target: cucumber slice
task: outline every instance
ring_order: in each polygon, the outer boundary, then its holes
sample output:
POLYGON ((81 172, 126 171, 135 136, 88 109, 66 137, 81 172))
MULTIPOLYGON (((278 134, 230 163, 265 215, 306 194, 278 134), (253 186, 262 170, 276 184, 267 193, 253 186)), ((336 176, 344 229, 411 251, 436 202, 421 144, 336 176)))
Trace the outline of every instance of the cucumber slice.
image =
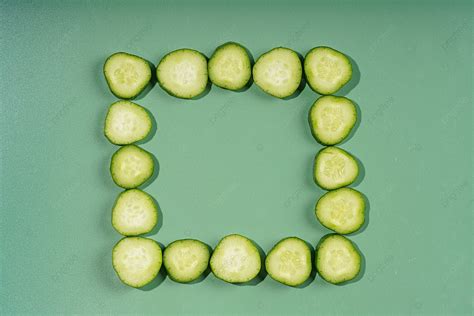
POLYGON ((253 78, 256 84, 265 92, 273 96, 280 98, 288 97, 294 94, 300 85, 302 78, 302 67, 300 59, 297 53, 289 48, 279 47, 271 50, 261 55, 257 60, 253 68, 253 78))
POLYGON ((315 47, 309 51, 305 57, 304 64, 304 70, 307 81, 310 87, 316 92, 323 95, 333 94, 348 82, 352 76, 352 66, 349 58, 342 53, 329 47, 315 47))
POLYGON ((215 50, 208 63, 208 68, 209 78, 212 83, 222 88, 235 91, 244 88, 251 78, 251 63, 250 58, 245 48, 237 43, 229 42, 220 46, 215 50))
POLYGON ((111 143, 119 145, 124 145, 133 143, 142 140, 148 136, 152 128, 152 121, 147 111, 139 105, 129 101, 117 101, 110 106, 105 121, 104 134, 111 143))
POLYGON ((203 54, 195 50, 189 49, 180 49, 169 53, 161 59, 157 67, 157 77, 159 85, 169 94, 178 98, 189 99, 197 96, 204 92, 208 83, 207 60, 203 54))
POLYGON ((327 147, 323 149, 316 155, 314 167, 314 178, 316 183, 322 188, 327 190, 331 190, 347 186, 355 181, 359 173, 358 165, 354 157, 347 152, 337 147, 327 147))
POLYGON ((312 133, 315 139, 320 143, 324 145, 334 145, 339 143, 345 139, 349 135, 357 120, 357 114, 355 106, 352 101, 344 97, 330 96, 323 96, 315 101, 309 112, 309 120, 312 133))
POLYGON ((355 232, 364 224, 365 218, 365 201, 363 195, 356 190, 349 188, 341 188, 336 190, 328 192, 321 197, 318 201, 315 208, 315 213, 317 218, 322 225, 340 234, 347 234, 355 232))
POLYGON ((302 240, 296 237, 290 237, 282 240, 275 245, 270 251, 266 258, 265 263, 266 270, 271 277, 275 280, 286 285, 293 286, 297 286, 303 284, 309 277, 312 271, 311 252, 305 241, 302 240))
POLYGON ((139 237, 125 237, 118 242, 113 249, 112 258, 113 267, 119 278, 124 284, 137 288, 142 287, 154 280, 160 270, 162 263, 162 252, 159 244, 155 241, 150 239, 139 237))
POLYGON ((103 71, 105 78, 111 92, 119 98, 126 99, 132 99, 139 95, 146 87, 150 81, 152 72, 149 63, 143 58, 130 54, 122 52, 119 52, 109 56, 104 64, 103 71))
POLYGON ((261 270, 261 258, 258 250, 251 240, 243 236, 237 234, 233 234, 225 237, 218 243, 210 259, 210 266, 213 273, 217 278, 230 283, 240 283, 247 282, 255 278, 261 270))
POLYGON ((179 240, 173 242, 167 246, 164 252, 164 265, 170 278, 177 282, 186 283, 191 282, 199 278, 207 268, 209 263, 210 252, 206 244, 205 244, 200 241, 192 239, 185 239, 179 240))
POLYGON ((335 234, 330 234, 323 237, 316 248, 316 257, 315 262, 317 271, 323 279, 333 284, 337 284, 354 279, 359 274, 361 267, 361 256, 358 250, 350 240, 343 236, 335 234))
POLYGON ((135 145, 128 145, 123 147, 122 147, 113 154, 110 166, 110 170, 113 181, 119 186, 126 189, 130 189, 138 187, 148 180, 153 175, 154 169, 154 163, 152 155, 145 150, 135 145))
POLYGON ((134 236, 147 233, 153 230, 157 223, 158 217, 157 207, 152 197, 143 191, 136 189, 132 189, 121 192, 117 198, 114 206, 112 210, 112 224, 116 231, 125 236, 134 236))

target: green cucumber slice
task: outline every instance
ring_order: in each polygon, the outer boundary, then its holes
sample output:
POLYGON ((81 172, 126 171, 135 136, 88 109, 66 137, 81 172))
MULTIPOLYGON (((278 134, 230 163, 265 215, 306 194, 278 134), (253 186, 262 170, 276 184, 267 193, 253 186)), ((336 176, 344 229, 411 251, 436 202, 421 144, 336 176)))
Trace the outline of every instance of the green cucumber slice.
POLYGON ((256 84, 265 92, 273 96, 280 98, 285 98, 294 94, 300 85, 302 78, 302 67, 300 59, 296 52, 288 48, 279 47, 271 50, 261 55, 257 60, 253 68, 253 78, 256 84))
POLYGON ((245 48, 239 44, 234 42, 229 42, 220 46, 215 50, 208 63, 208 68, 209 78, 213 84, 225 89, 237 91, 245 87, 251 78, 251 63, 250 58, 245 48))
POLYGON ((362 194, 356 190, 349 188, 341 188, 336 190, 328 192, 321 197, 318 201, 315 208, 315 213, 317 218, 322 225, 340 234, 349 234, 354 232, 361 228, 365 220, 365 200, 362 194))
POLYGON ((119 278, 124 284, 137 288, 145 286, 154 280, 160 270, 162 263, 162 252, 159 244, 155 241, 150 239, 139 237, 125 237, 118 242, 113 249, 112 254, 112 259, 113 267, 119 278))
POLYGON ((152 155, 145 150, 135 145, 129 145, 122 147, 114 153, 111 159, 110 170, 113 181, 119 186, 126 189, 136 188, 144 183, 153 175, 154 169, 154 163, 152 155))
POLYGON ((357 112, 355 106, 352 101, 344 97, 330 96, 322 96, 315 101, 309 112, 309 120, 312 133, 316 140, 323 145, 334 145, 340 143, 349 135, 357 120, 357 112))
POLYGON ((152 197, 146 193, 138 189, 132 189, 121 192, 117 198, 114 206, 112 210, 112 225, 116 231, 125 236, 135 236, 148 233, 156 226, 158 219, 158 214, 157 207, 152 197))
POLYGON ((332 190, 346 186, 354 182, 358 176, 359 170, 357 162, 354 157, 347 152, 337 147, 330 146, 323 149, 316 155, 314 166, 314 178, 316 183, 322 188, 328 190, 332 190))
POLYGON ((189 99, 196 97, 205 91, 208 82, 207 61, 206 57, 201 53, 195 50, 189 49, 180 49, 169 53, 161 59, 157 67, 157 77, 159 85, 169 94, 178 98, 189 99))
POLYGON ((210 259, 210 266, 213 273, 217 278, 230 283, 241 283, 250 281, 256 277, 260 271, 261 267, 261 258, 258 250, 251 240, 243 236, 237 234, 233 234, 225 237, 218 243, 210 259))
POLYGON ((170 278, 176 282, 185 283, 192 282, 200 277, 208 267, 210 256, 210 252, 206 244, 200 241, 192 239, 184 239, 182 240, 178 240, 173 242, 167 246, 164 252, 164 265, 170 278))
POLYGON ((271 277, 275 280, 286 285, 293 286, 297 286, 303 284, 310 276, 312 270, 311 251, 306 242, 296 237, 290 237, 284 239, 279 242, 271 249, 266 258, 265 263, 266 270, 271 277))
POLYGON ((105 120, 104 133, 107 138, 111 143, 119 145, 125 145, 134 143, 144 139, 148 136, 152 128, 152 121, 147 111, 139 105, 129 101, 125 101, 121 100, 114 103, 110 106, 105 120))
POLYGON ((352 242, 347 238, 343 236, 335 234, 330 234, 323 237, 316 248, 316 257, 315 261, 317 272, 325 281, 335 284, 339 284, 353 279, 357 277, 361 268, 361 256, 359 252, 352 242))
POLYGON ((105 78, 111 92, 119 98, 126 99, 132 99, 139 95, 146 87, 150 81, 152 72, 149 63, 144 59, 138 56, 122 52, 118 52, 108 57, 104 64, 103 71, 105 78))
POLYGON ((308 84, 317 93, 324 95, 332 94, 336 92, 350 80, 352 76, 352 66, 349 58, 342 53, 334 49, 327 47, 315 47, 309 51, 305 57, 304 64, 304 70, 308 84))

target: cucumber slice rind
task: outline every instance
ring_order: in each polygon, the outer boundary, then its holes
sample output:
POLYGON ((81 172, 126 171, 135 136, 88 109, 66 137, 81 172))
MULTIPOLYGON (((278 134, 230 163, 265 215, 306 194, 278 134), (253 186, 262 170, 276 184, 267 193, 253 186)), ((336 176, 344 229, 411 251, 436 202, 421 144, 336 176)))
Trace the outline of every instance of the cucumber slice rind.
POLYGON ((241 235, 235 234, 231 234, 221 239, 212 254, 210 261, 211 270, 217 278, 229 283, 243 283, 248 282, 255 278, 260 272, 262 263, 259 251, 251 240, 241 235), (234 255, 230 254, 228 249, 233 248, 234 255))
POLYGON ((361 254, 353 242, 347 238, 338 234, 328 234, 322 238, 316 247, 315 265, 318 274, 326 281, 333 284, 340 284, 354 279, 359 275, 361 268, 361 254), (336 250, 331 251, 331 248, 336 250), (344 256, 344 258, 339 257, 344 256))
POLYGON ((112 212, 112 225, 117 232, 125 236, 136 236, 148 233, 154 229, 158 221, 158 209, 152 197, 145 192, 138 189, 130 189, 120 193, 115 202, 112 212))
POLYGON ((312 268, 311 251, 305 241, 297 237, 287 237, 278 242, 269 252, 265 260, 265 264, 266 270, 270 277, 280 283, 290 286, 296 287, 306 282, 311 274, 312 268), (278 253, 286 247, 286 250, 284 254, 278 253), (285 267, 281 268, 283 263, 286 263, 285 267), (293 270, 292 273, 287 270, 293 270), (285 255, 285 259, 281 257, 285 255), (300 252, 304 252, 301 255, 300 252), (286 271, 282 271, 283 268, 286 271))
POLYGON ((107 113, 104 126, 104 134, 111 143, 118 145, 128 145, 145 139, 150 133, 152 129, 152 121, 149 114, 146 109, 139 105, 130 101, 121 100, 113 103, 110 106, 107 113))
POLYGON ((312 135, 321 145, 335 145, 343 141, 351 132, 357 120, 357 112, 354 103, 349 99, 344 97, 330 96, 322 96, 316 100, 310 109, 308 117, 312 135))
POLYGON ((284 99, 294 94, 300 86, 303 72, 301 61, 297 53, 289 48, 281 47, 277 47, 261 55, 254 64, 252 71, 254 83, 265 92, 275 97, 284 99))
POLYGON ((120 280, 125 284, 132 287, 137 288, 143 287, 153 281, 160 271, 162 263, 162 253, 161 248, 157 242, 151 239, 140 237, 124 237, 113 247, 112 254, 112 264, 115 271, 120 280))
POLYGON ((137 188, 148 180, 154 174, 154 163, 153 156, 147 151, 135 145, 126 145, 117 150, 112 156, 110 166, 110 171, 113 181, 119 186, 125 189, 130 189, 137 188), (127 166, 127 162, 132 165, 127 166))
POLYGON ((224 89, 235 91, 242 89, 248 84, 252 76, 252 67, 249 55, 244 46, 234 42, 228 42, 218 46, 208 61, 208 68, 209 80, 215 85, 224 89), (236 67, 241 69, 236 75, 235 71, 236 67), (236 57, 232 60, 230 57, 236 57))
POLYGON ((317 185, 326 190, 334 190, 352 184, 357 179, 359 172, 358 163, 354 157, 343 149, 333 146, 328 146, 319 151, 315 158, 314 167, 314 180, 317 185), (345 173, 342 178, 341 173, 345 173))
POLYGON ((193 49, 184 48, 173 51, 167 54, 161 59, 156 68, 157 81, 161 88, 165 90, 170 95, 178 98, 187 99, 191 99, 197 97, 205 91, 208 84, 208 74, 207 57, 199 51, 193 49), (185 69, 189 71, 186 79, 183 77, 185 69), (175 69, 178 67, 175 60, 178 60, 179 69, 175 69), (188 63, 183 64, 183 60, 188 63), (177 67, 173 68, 173 63, 177 67))
POLYGON ((342 53, 332 48, 324 46, 312 48, 306 55, 304 61, 304 72, 309 86, 316 92, 322 95, 327 95, 335 93, 343 87, 352 77, 352 65, 348 57, 342 53), (318 62, 318 59, 325 58, 332 58, 331 65, 324 65, 324 70, 318 62), (327 71, 333 71, 332 72, 340 75, 332 82, 327 77, 327 71), (325 74, 321 74, 320 71, 325 71, 325 74))
POLYGON ((164 251, 163 257, 164 265, 169 277, 174 281, 181 283, 188 283, 197 280, 205 272, 209 265, 210 253, 208 246, 199 240, 191 239, 180 239, 182 240, 177 240, 168 245, 164 251), (182 247, 187 248, 193 248, 186 253, 182 250, 179 252, 182 247), (179 255, 185 262, 172 262, 177 260, 179 255), (187 259, 182 257, 188 255, 187 259))
POLYGON ((146 87, 149 83, 151 79, 152 70, 149 63, 141 57, 131 54, 123 52, 117 52, 108 57, 105 62, 103 68, 103 73, 110 91, 117 97, 123 99, 133 99, 139 95, 146 87), (126 65, 127 69, 125 70, 120 67, 115 67, 114 63, 120 62, 120 60, 127 61, 126 65), (114 76, 119 76, 120 74, 122 81, 128 81, 127 83, 113 82, 119 80, 114 76), (133 76, 126 77, 126 72, 134 71, 133 76), (136 86, 131 88, 132 83, 129 81, 136 81, 136 86), (122 71, 116 74, 120 68, 122 71), (131 91, 126 91, 128 89, 131 91))
POLYGON ((355 232, 361 228, 365 221, 365 197, 358 191, 351 188, 340 188, 326 193, 320 197, 315 207, 315 214, 317 219, 323 226, 340 234, 349 234, 355 232))

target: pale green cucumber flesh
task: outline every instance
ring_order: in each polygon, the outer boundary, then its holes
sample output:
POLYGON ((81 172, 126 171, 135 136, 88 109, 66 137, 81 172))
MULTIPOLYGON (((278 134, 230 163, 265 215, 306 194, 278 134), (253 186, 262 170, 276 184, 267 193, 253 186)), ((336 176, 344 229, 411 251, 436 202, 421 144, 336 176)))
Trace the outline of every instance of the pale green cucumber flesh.
POLYGON ((122 52, 114 54, 107 58, 106 62, 104 63, 103 72, 110 90, 116 97, 124 99, 132 99, 139 95, 146 87, 150 81, 152 72, 149 63, 144 59, 138 56, 122 52))
POLYGON ((329 234, 322 238, 316 248, 316 257, 315 262, 317 271, 320 276, 327 281, 334 284, 337 284, 349 281, 357 277, 361 268, 361 256, 358 250, 350 240, 340 235, 334 234, 329 234))
POLYGON ((309 120, 312 134, 318 142, 324 145, 334 145, 340 143, 349 135, 357 120, 357 112, 355 106, 352 101, 344 97, 330 96, 322 96, 314 103, 309 112, 309 120))
POLYGON ((337 147, 331 146, 323 149, 316 155, 314 167, 314 178, 316 183, 322 188, 327 190, 331 190, 347 186, 355 181, 359 172, 358 163, 352 155, 337 147))
POLYGON ((347 83, 352 78, 352 66, 349 58, 337 50, 327 47, 315 47, 306 54, 304 62, 304 70, 307 82, 312 89, 318 93, 323 95, 327 95, 335 93, 347 83))
POLYGON ((126 189, 136 188, 144 183, 153 175, 154 169, 154 162, 153 157, 150 153, 135 145, 128 145, 122 147, 113 154, 111 161, 110 170, 113 181, 119 186, 126 189))
POLYGON ((360 229, 364 223, 365 219, 365 200, 362 194, 356 190, 349 188, 341 188, 336 190, 330 191, 324 194, 318 201, 315 208, 315 213, 317 218, 322 225, 340 234, 350 234, 360 229))
POLYGON ((112 210, 112 225, 116 231, 125 236, 135 236, 148 233, 156 226, 158 219, 158 214, 157 207, 152 197, 143 191, 136 189, 131 189, 121 192, 118 196, 112 210))
POLYGON ((152 128, 152 121, 147 111, 139 105, 129 101, 122 100, 114 103, 110 106, 105 120, 104 133, 108 140, 114 144, 121 145, 131 144, 145 139, 149 134, 152 128))
POLYGON ((256 277, 260 271, 261 267, 261 258, 258 250, 251 240, 243 236, 235 234, 231 234, 223 238, 216 247, 210 259, 210 266, 213 273, 217 278, 230 283, 242 283, 250 281, 256 277))
POLYGON ((301 62, 297 53, 290 49, 282 47, 277 47, 261 55, 257 60, 252 70, 254 82, 265 92, 273 96, 280 98, 285 98, 294 94, 299 87, 302 79, 302 67, 301 62))
POLYGON ((125 237, 118 242, 113 249, 112 254, 112 259, 113 267, 121 281, 125 284, 137 288, 142 287, 154 280, 160 270, 162 263, 162 252, 158 243, 151 239, 139 237, 125 237))
POLYGON ((189 99, 196 97, 205 91, 208 82, 207 59, 203 54, 195 50, 189 49, 180 49, 169 53, 161 59, 156 69, 158 84, 169 94, 178 98, 189 99))
POLYGON ((296 237, 290 237, 282 240, 273 247, 266 257, 265 264, 267 273, 275 280, 281 283, 291 286, 297 286, 302 284, 310 277, 312 269, 311 251, 306 242, 296 237))
POLYGON ((222 88, 230 90, 239 90, 245 87, 251 78, 251 63, 250 58, 245 48, 238 43, 228 42, 218 47, 209 60, 208 67, 209 78, 212 83, 222 88))
POLYGON ((177 282, 186 283, 191 282, 199 278, 204 273, 208 266, 210 257, 210 252, 207 245, 200 241, 191 239, 176 240, 166 247, 163 258, 165 267, 170 278, 177 282))

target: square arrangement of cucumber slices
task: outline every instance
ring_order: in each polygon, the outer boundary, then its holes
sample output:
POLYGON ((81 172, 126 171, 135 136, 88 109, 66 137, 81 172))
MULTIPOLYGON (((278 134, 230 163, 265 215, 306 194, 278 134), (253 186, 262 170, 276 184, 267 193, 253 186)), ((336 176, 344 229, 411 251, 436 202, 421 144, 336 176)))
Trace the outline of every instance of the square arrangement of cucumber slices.
POLYGON ((112 253, 113 268, 122 282, 131 287, 142 288, 152 283, 157 277, 162 266, 171 280, 181 283, 191 283, 206 277, 205 272, 209 269, 216 278, 228 283, 243 284, 262 281, 266 275, 287 286, 298 287, 308 286, 317 274, 329 283, 342 284, 354 280, 360 275, 362 262, 360 252, 353 242, 343 235, 357 232, 365 223, 365 196, 355 189, 345 188, 359 177, 359 164, 352 155, 335 145, 344 141, 352 131, 358 119, 354 103, 346 97, 332 96, 352 79, 353 66, 348 57, 335 49, 323 46, 310 49, 302 61, 299 54, 290 48, 278 47, 265 52, 253 63, 248 49, 236 42, 228 42, 218 46, 209 58, 195 49, 181 48, 166 54, 155 67, 149 62, 138 56, 122 52, 115 53, 106 59, 102 70, 111 93, 125 100, 115 102, 110 106, 105 119, 104 134, 112 144, 122 145, 110 159, 110 173, 115 184, 126 190, 119 194, 112 211, 112 224, 116 231, 124 236, 114 247, 112 253), (335 232, 321 238, 315 249, 309 242, 294 236, 285 237, 266 253, 259 250, 256 243, 247 237, 234 233, 223 237, 214 249, 202 241, 191 239, 179 239, 164 247, 164 255, 159 244, 152 239, 141 236, 151 232, 158 224, 157 204, 152 197, 138 188, 152 179, 156 167, 152 154, 134 144, 147 139, 152 129, 151 114, 141 106, 128 100, 137 98, 150 84, 155 71, 158 85, 171 96, 187 100, 200 97, 213 85, 228 91, 243 91, 254 82, 265 94, 282 99, 296 97, 307 82, 311 89, 322 95, 315 101, 308 114, 310 129, 316 141, 327 146, 317 153, 314 164, 314 181, 320 187, 328 191, 318 201, 315 208, 315 218, 325 227, 335 232))

